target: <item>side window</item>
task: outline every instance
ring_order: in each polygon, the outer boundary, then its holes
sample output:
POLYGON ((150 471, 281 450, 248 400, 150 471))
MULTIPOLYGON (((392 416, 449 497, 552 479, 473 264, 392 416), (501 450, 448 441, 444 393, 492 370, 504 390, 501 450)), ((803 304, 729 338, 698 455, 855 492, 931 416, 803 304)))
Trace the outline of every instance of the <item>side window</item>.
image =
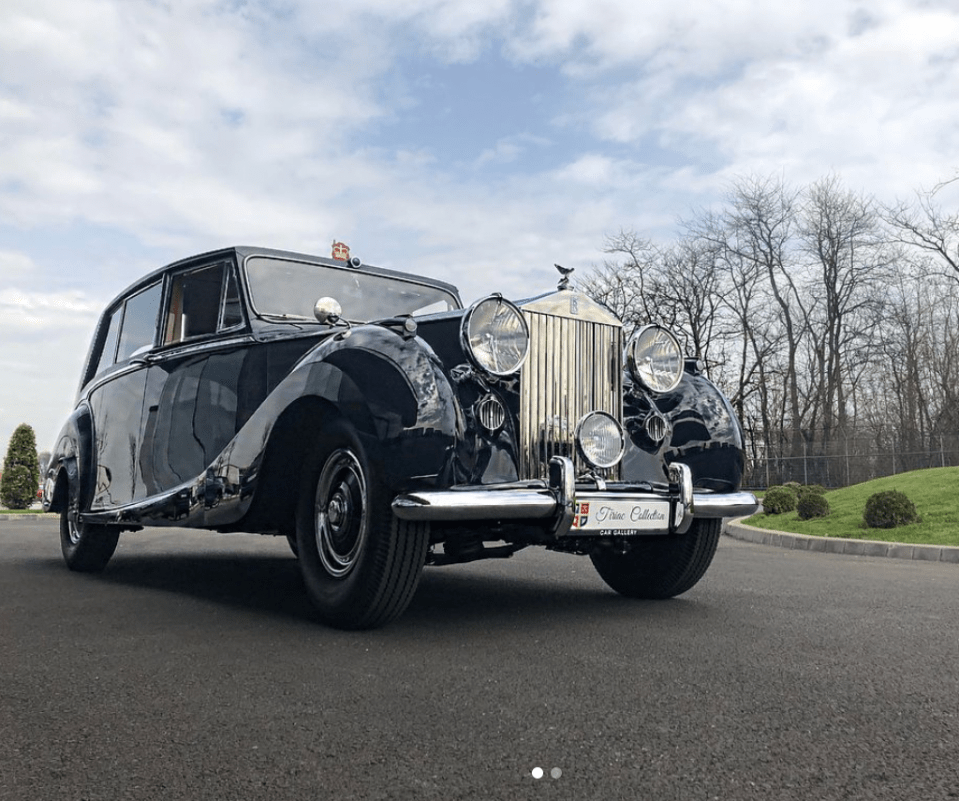
POLYGON ((94 377, 109 367, 114 363, 120 327, 123 315, 123 307, 122 305, 113 312, 110 318, 106 334, 94 369, 88 373, 87 379, 94 377))
POLYGON ((165 321, 163 343, 172 344, 196 337, 215 333, 242 323, 239 294, 233 270, 230 264, 223 262, 173 276, 170 298, 165 321))
POLYGON ((224 298, 220 326, 221 330, 242 324, 243 320, 239 292, 235 272, 230 266, 226 264, 226 285, 224 291, 224 298))
POLYGON ((157 283, 129 298, 125 304, 125 312, 120 334, 117 361, 123 361, 138 352, 153 347, 161 297, 161 284, 157 283))

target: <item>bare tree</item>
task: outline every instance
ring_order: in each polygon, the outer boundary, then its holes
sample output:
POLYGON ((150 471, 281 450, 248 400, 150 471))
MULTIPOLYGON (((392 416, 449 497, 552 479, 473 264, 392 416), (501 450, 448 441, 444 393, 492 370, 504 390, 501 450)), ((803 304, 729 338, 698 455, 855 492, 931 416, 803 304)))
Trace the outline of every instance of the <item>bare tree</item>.
POLYGON ((777 410, 772 409, 770 393, 765 400, 768 417, 768 430, 791 431, 790 449, 794 455, 802 452, 802 427, 805 413, 800 383, 800 349, 807 330, 807 314, 802 296, 795 279, 794 238, 795 213, 798 193, 776 177, 746 177, 735 182, 726 198, 726 209, 708 225, 700 228, 699 233, 721 249, 727 262, 734 265, 744 276, 743 265, 748 264, 761 275, 777 312, 777 324, 781 326, 780 344, 785 350, 781 379, 784 390, 777 410))
POLYGON ((760 427, 764 435, 772 429, 769 398, 775 382, 768 379, 776 370, 777 357, 782 339, 778 316, 773 310, 762 264, 753 258, 745 257, 729 245, 730 234, 726 215, 707 212, 698 218, 684 223, 687 241, 696 242, 701 251, 708 252, 716 268, 717 306, 712 310, 723 322, 711 326, 710 352, 723 354, 716 360, 724 373, 714 376, 723 386, 740 418, 748 428, 760 427))
POLYGON ((724 275, 714 247, 697 240, 683 239, 673 246, 661 251, 659 260, 660 270, 657 279, 657 305, 660 309, 665 324, 683 333, 686 337, 687 353, 705 364, 708 370, 710 365, 723 362, 724 358, 716 356, 721 347, 721 335, 722 319, 719 311, 722 305, 724 275))
POLYGON ((611 308, 623 320, 627 337, 644 324, 657 323, 669 328, 684 338, 687 354, 707 362, 710 344, 719 320, 717 310, 721 302, 720 282, 722 277, 713 250, 698 242, 682 240, 672 246, 657 248, 633 232, 622 231, 615 236, 608 238, 604 250, 608 255, 619 256, 620 260, 607 260, 579 285, 582 289, 611 308))
POLYGON ((885 218, 894 240, 910 247, 915 248, 931 257, 933 264, 937 264, 939 272, 959 282, 959 211, 946 212, 940 204, 940 197, 949 187, 955 187, 959 179, 959 175, 939 183, 930 190, 918 190, 914 202, 901 202, 885 209, 885 218))
POLYGON ((627 336, 651 320, 654 312, 652 299, 647 290, 648 277, 653 274, 656 251, 650 241, 642 238, 632 231, 622 230, 618 234, 607 237, 603 252, 612 258, 606 259, 602 265, 595 267, 589 276, 576 282, 580 289, 607 306, 622 320, 627 336))
POLYGON ((808 390, 808 421, 810 429, 821 431, 821 448, 827 450, 835 428, 845 429, 848 422, 847 398, 856 379, 871 359, 872 345, 882 303, 883 280, 888 276, 889 254, 871 201, 844 188, 834 175, 814 183, 803 192, 799 215, 798 229, 802 250, 811 261, 812 269, 808 278, 809 368, 812 380, 808 390))
POLYGON ((885 448, 889 455, 906 449, 931 453, 937 445, 942 464, 959 446, 959 216, 944 209, 945 187, 959 188, 959 177, 917 195, 916 202, 883 209, 830 176, 797 191, 780 178, 747 176, 734 181, 719 209, 699 213, 681 224, 681 235, 671 243, 657 245, 628 229, 605 240, 606 261, 581 283, 582 288, 610 306, 623 319, 627 335, 648 322, 661 322, 684 336, 688 353, 704 361, 713 378, 723 387, 752 438, 753 457, 780 458, 775 480, 804 479, 805 467, 818 459, 821 478, 832 481, 868 478, 875 474, 865 449, 885 448), (872 441, 849 436, 857 427, 870 433, 872 441))

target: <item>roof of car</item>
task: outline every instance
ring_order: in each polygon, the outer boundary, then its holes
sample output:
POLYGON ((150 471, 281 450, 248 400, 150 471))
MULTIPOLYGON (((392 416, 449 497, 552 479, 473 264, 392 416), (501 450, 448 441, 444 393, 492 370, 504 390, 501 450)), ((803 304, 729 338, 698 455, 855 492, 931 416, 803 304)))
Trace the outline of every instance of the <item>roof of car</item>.
POLYGON ((232 246, 205 252, 180 259, 144 275, 115 296, 107 307, 112 306, 119 300, 153 283, 164 274, 195 262, 206 261, 229 255, 235 255, 241 264, 250 256, 260 256, 309 263, 341 269, 355 269, 359 272, 384 276, 413 281, 447 291, 460 300, 457 287, 449 283, 420 275, 376 267, 362 263, 357 266, 350 262, 291 251, 252 246, 232 246))

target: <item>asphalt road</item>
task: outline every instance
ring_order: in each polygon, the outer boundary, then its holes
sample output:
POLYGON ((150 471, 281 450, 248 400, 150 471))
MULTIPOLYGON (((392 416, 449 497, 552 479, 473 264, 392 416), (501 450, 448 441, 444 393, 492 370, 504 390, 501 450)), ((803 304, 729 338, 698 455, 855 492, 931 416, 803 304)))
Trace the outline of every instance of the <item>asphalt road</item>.
POLYGON ((606 589, 586 560, 532 549, 504 561, 428 570, 408 614, 386 629, 364 633, 336 632, 312 622, 295 561, 281 539, 163 530, 125 535, 107 571, 99 578, 73 574, 62 565, 54 522, 0 522, 0 800, 267 799, 741 799, 959 799, 959 565, 781 550, 724 538, 710 573, 692 592, 670 602, 628 602, 606 589))

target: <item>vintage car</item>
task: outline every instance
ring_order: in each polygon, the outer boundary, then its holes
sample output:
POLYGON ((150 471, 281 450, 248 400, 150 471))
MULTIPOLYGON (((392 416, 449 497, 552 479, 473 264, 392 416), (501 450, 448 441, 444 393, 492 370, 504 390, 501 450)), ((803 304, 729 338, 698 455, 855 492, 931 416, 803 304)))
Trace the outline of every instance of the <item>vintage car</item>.
POLYGON ((741 429, 727 400, 682 353, 674 334, 650 324, 624 342, 620 319, 561 278, 558 289, 514 304, 495 293, 463 308, 456 289, 448 283, 364 265, 358 258, 323 258, 260 248, 234 247, 178 261, 137 281, 110 304, 99 321, 81 377, 75 409, 59 435, 44 480, 43 507, 59 514, 63 556, 73 571, 100 571, 108 564, 122 532, 155 525, 285 535, 297 557, 308 594, 322 620, 342 628, 366 628, 386 623, 406 609, 424 567, 506 556, 530 545, 589 556, 600 575, 617 592, 636 598, 668 598, 688 590, 703 576, 713 558, 724 517, 753 513, 755 497, 739 490, 744 461, 741 429))

